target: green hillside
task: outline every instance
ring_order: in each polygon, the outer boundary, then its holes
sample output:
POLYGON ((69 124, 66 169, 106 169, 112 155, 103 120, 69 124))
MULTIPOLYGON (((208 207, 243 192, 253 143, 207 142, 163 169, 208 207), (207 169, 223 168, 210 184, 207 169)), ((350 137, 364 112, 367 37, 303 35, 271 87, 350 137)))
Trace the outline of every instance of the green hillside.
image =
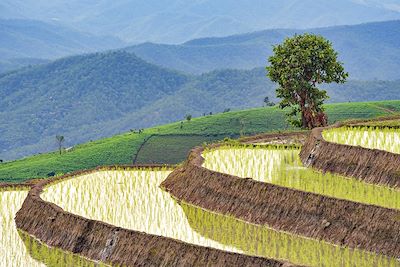
MULTIPOLYGON (((275 85, 265 77, 265 69, 261 68, 250 70, 220 70, 195 76, 163 68, 146 62, 130 53, 124 52, 112 52, 83 55, 65 58, 50 63, 23 69, 15 72, 0 75, 0 159, 10 160, 42 152, 47 152, 56 148, 55 135, 65 135, 65 146, 70 146, 128 131, 132 129, 145 128, 172 122, 184 118, 185 114, 191 114, 195 117, 211 113, 219 113, 226 109, 237 110, 262 106, 264 97, 268 96, 275 101, 275 85)), ((400 81, 350 81, 344 85, 326 86, 332 102, 365 101, 396 99, 400 88, 400 81)))
POLYGON ((132 54, 117 52, 119 53, 101 53, 70 57, 47 64, 24 69, 14 72, 0 75, 0 133, 2 137, 0 141, 0 157, 15 158, 7 155, 14 148, 33 145, 37 148, 25 148, 25 153, 29 153, 48 150, 53 144, 48 138, 57 134, 65 135, 73 144, 85 141, 97 137, 111 135, 109 132, 99 133, 95 136, 84 137, 89 127, 97 132, 95 125, 119 118, 127 113, 134 112, 174 92, 187 82, 188 76, 147 63, 132 54))
MULTIPOLYGON (((17 182, 31 178, 44 177, 51 175, 104 165, 115 164, 130 164, 135 157, 139 163, 152 163, 156 162, 167 163, 178 163, 184 159, 189 149, 206 141, 218 140, 227 137, 233 137, 242 134, 248 135, 265 132, 288 130, 292 130, 285 121, 283 111, 275 107, 269 107, 223 113, 195 118, 190 121, 178 122, 146 129, 141 133, 129 132, 112 137, 75 146, 70 152, 65 152, 61 155, 55 152, 33 156, 19 160, 0 164, 0 181, 17 182), (148 140, 148 144, 141 145, 148 140)), ((326 105, 328 115, 330 123, 351 118, 371 118, 386 115, 391 115, 400 112, 400 101, 385 101, 383 102, 346 103, 326 105)))
POLYGON ((172 134, 170 135, 152 135, 145 143, 144 141, 141 148, 137 150, 133 162, 136 164, 157 163, 166 164, 175 164, 184 160, 187 156, 188 151, 195 146, 198 146, 207 143, 224 139, 226 137, 236 137, 239 135, 229 134, 207 134, 203 135, 195 134, 172 134))

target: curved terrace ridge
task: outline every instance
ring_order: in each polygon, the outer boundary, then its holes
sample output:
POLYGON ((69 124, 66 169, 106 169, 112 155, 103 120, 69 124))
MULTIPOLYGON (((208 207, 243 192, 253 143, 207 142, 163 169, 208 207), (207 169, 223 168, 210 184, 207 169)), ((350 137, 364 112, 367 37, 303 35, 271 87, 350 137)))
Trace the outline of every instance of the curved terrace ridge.
POLYGON ((63 176, 50 181, 43 181, 33 186, 15 218, 17 228, 29 234, 48 245, 54 247, 77 254, 92 260, 123 266, 153 266, 157 265, 170 266, 265 266, 297 266, 287 262, 229 252, 212 248, 194 245, 170 238, 158 236, 114 226, 100 221, 92 220, 68 212, 53 203, 45 201, 40 197, 44 187, 59 181, 81 175, 103 170, 150 168, 160 168, 160 165, 146 165, 144 166, 125 166, 105 167, 82 171, 63 176))
MULTIPOLYGON (((250 178, 241 178, 237 176, 213 171, 202 166, 204 161, 202 154, 204 149, 199 147, 192 150, 183 166, 173 171, 160 186, 167 191, 177 199, 196 206, 215 212, 232 216, 257 225, 267 225, 272 228, 320 240, 324 240, 345 247, 362 249, 396 258, 400 257, 400 247, 397 242, 400 238, 400 210, 385 208, 373 205, 364 204, 284 187, 268 183, 256 181, 250 178)), ((212 149, 221 145, 213 145, 212 149)))
POLYGON ((398 189, 400 188, 400 154, 397 154, 382 150, 329 142, 323 138, 322 131, 342 126, 342 124, 336 124, 329 127, 313 129, 303 146, 299 156, 306 167, 311 167, 326 172, 331 172, 359 179, 369 183, 392 187, 398 189))
MULTIPOLYGON (((161 186, 175 198, 184 202, 210 211, 232 216, 257 225, 266 225, 277 230, 325 241, 342 246, 364 250, 396 258, 400 257, 400 248, 397 243, 400 238, 400 210, 391 209, 334 198, 243 178, 210 170, 202 167, 204 159, 202 156, 203 148, 196 148, 191 151, 185 164, 171 173, 161 186)), ((194 245, 173 239, 117 227, 100 221, 92 220, 65 211, 55 204, 44 201, 40 196, 44 187, 58 181, 100 170, 112 170, 116 168, 132 168, 132 166, 116 166, 77 172, 48 181, 42 181, 33 186, 15 219, 17 227, 50 246, 76 253, 92 260, 125 265, 149 264, 188 265, 199 264, 257 266, 290 266, 289 263, 270 259, 250 256, 194 245)), ((160 165, 134 166, 134 168, 160 168, 160 165)), ((256 140, 268 141, 268 134, 256 140)), ((221 145, 211 145, 215 148, 221 145)))

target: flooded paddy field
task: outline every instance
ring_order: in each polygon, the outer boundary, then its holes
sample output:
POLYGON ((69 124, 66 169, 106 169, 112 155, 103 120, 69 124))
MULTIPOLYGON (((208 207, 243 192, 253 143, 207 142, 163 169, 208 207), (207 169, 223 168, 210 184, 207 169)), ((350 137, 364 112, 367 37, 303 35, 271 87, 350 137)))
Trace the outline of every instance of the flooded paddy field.
POLYGON ((0 212, 0 267, 20 266, 23 267, 27 266, 31 267, 48 266, 80 266, 84 267, 95 266, 102 266, 96 263, 75 255, 70 254, 58 249, 50 248, 36 240, 27 234, 17 230, 14 219, 16 213, 20 208, 28 193, 28 188, 15 189, 9 188, 11 189, 0 189, 0 199, 1 203, 0 212))
POLYGON ((336 128, 325 130, 322 133, 325 140, 330 142, 349 145, 355 146, 359 146, 372 149, 378 149, 383 150, 394 153, 400 154, 400 128, 380 127, 339 127, 341 128, 336 128))
POLYGON ((205 160, 203 166, 211 170, 238 176, 244 178, 250 177, 256 180, 299 190, 362 203, 376 205, 389 208, 400 209, 400 191, 393 188, 370 184, 351 178, 330 173, 325 173, 309 168, 303 167, 299 155, 299 148, 274 146, 266 147, 243 147, 227 146, 214 149, 208 150, 203 153, 205 160))
MULTIPOLYGON (((172 171, 168 169, 151 170, 147 168, 133 170, 105 170, 77 176, 48 185, 44 190, 41 196, 43 200, 56 204, 66 211, 89 219, 102 221, 120 227, 175 239, 188 243, 249 255, 289 261, 295 264, 310 266, 400 266, 400 262, 396 259, 361 250, 345 248, 326 242, 272 229, 265 225, 255 225, 230 216, 219 214, 175 200, 170 194, 162 190, 159 186, 172 171)), ((400 209, 400 191, 392 188, 370 184, 351 178, 329 173, 323 173, 303 166, 299 157, 299 148, 295 146, 266 145, 253 147, 245 146, 224 146, 205 150, 203 154, 204 160, 203 166, 212 170, 295 189, 352 201, 396 209, 400 209)), ((19 190, 11 189, 0 189, 0 198, 2 205, 0 209, 0 266, 101 266, 103 265, 55 248, 50 248, 27 234, 16 229, 14 218, 28 193, 27 188, 19 190)), ((383 147, 390 147, 390 142, 378 144, 383 147)))
POLYGON ((264 226, 253 225, 231 217, 217 214, 189 205, 175 201, 169 194, 160 189, 159 185, 171 171, 165 170, 155 171, 137 170, 135 171, 103 171, 64 181, 47 187, 42 195, 42 199, 56 204, 67 211, 90 219, 99 220, 121 227, 176 239, 192 244, 211 247, 228 251, 271 258, 287 260, 293 263, 311 266, 398 266, 398 262, 394 259, 359 250, 355 250, 339 247, 329 243, 274 230, 264 226))

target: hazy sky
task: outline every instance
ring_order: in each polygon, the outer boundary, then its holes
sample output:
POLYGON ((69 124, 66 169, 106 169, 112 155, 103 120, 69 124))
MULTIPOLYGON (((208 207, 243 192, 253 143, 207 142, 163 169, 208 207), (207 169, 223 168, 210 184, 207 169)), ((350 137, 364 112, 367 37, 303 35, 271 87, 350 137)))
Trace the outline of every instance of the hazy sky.
POLYGON ((58 23, 75 29, 100 35, 113 35, 132 43, 148 41, 168 43, 178 43, 195 38, 211 36, 221 36, 273 28, 305 28, 347 24, 356 24, 366 22, 400 19, 400 0, 274 0, 251 0, 247 1, 227 0, 129 0, 85 0, 2 0, 0 4, 0 18, 32 19, 44 21, 48 23, 58 23))

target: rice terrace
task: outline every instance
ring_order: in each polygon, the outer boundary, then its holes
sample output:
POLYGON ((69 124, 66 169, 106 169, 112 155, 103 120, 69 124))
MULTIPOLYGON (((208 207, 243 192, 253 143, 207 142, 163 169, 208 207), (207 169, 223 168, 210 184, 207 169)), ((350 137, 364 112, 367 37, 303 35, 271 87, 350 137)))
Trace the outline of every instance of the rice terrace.
POLYGON ((258 267, 400 267, 400 0, 353 0, 327 1, 272 0, 266 1, 160 0, 59 0, 55 1, 1 0, 0 12, 0 267, 179 266, 258 267))
POLYGON ((396 114, 386 118, 347 121, 324 128, 316 128, 310 132, 268 133, 211 143, 192 149, 184 163, 179 165, 115 165, 74 172, 49 179, 19 179, 19 183, 3 183, 1 193, 2 206, 1 240, 2 266, 18 266, 183 265, 300 266, 400 266, 399 227, 400 192, 399 187, 399 131, 396 114), (378 158, 382 164, 375 171, 372 162, 378 158), (368 176, 364 169, 374 172, 374 179, 368 176), (328 149, 330 156, 335 159, 326 160, 328 149), (341 162, 347 162, 349 166, 341 167, 341 162))

